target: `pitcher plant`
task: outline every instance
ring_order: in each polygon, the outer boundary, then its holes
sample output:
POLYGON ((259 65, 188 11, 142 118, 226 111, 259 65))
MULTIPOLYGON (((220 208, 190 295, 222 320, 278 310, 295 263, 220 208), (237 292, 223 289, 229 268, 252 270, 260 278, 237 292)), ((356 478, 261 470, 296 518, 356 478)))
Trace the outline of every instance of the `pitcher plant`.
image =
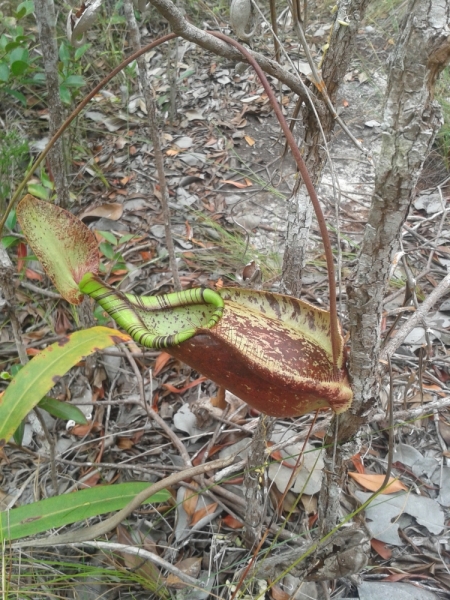
MULTIPOLYGON (((99 256, 95 236, 81 221, 65 210, 27 195, 17 207, 17 216, 30 245, 64 298, 71 303, 79 303, 85 294, 93 298, 138 343, 151 348, 163 348, 263 412, 275 416, 296 416, 327 406, 338 413, 347 409, 353 399, 345 365, 343 340, 336 307, 336 287, 332 249, 322 209, 304 161, 271 87, 256 60, 240 43, 217 31, 209 33, 236 47, 256 72, 266 92, 304 182, 314 208, 323 242, 328 273, 330 310, 325 311, 301 300, 269 292, 230 288, 217 290, 199 289, 150 297, 140 297, 122 292, 109 286, 99 278, 99 256)), ((177 36, 172 33, 155 41, 128 58, 100 83, 79 105, 55 134, 34 165, 39 165, 57 139, 99 89, 135 57, 177 36)), ((12 207, 32 173, 32 168, 10 201, 12 207)), ((0 223, 0 229, 6 218, 6 214, 0 223)))

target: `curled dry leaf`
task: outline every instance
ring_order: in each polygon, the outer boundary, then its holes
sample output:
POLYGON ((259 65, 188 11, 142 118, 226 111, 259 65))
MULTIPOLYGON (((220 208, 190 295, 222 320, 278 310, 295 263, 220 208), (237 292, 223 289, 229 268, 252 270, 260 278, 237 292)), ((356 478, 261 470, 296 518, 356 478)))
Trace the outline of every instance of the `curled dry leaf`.
POLYGON ((244 524, 240 521, 231 515, 229 514, 222 519, 222 523, 226 526, 232 529, 240 529, 244 527, 244 524))
POLYGON ((89 30, 95 22, 97 18, 97 15, 102 5, 103 0, 88 0, 83 3, 80 9, 76 10, 71 10, 68 15, 66 30, 68 39, 73 46, 77 48, 81 46, 85 43, 85 32, 89 30))
POLYGON ((84 425, 77 425, 70 429, 69 432, 71 434, 79 437, 83 437, 91 433, 96 433, 102 430, 102 423, 95 421, 84 425))
POLYGON ((123 212, 123 205, 117 202, 111 203, 104 203, 98 206, 91 207, 84 211, 79 217, 82 220, 86 218, 107 218, 115 221, 119 220, 122 216, 123 212))
POLYGON ((222 180, 221 183, 227 184, 231 185, 240 189, 246 188, 252 185, 250 182, 250 184, 246 183, 239 182, 232 180, 222 180))
MULTIPOLYGON (((191 489, 186 488, 184 494, 183 507, 190 521, 196 510, 197 505, 199 496, 191 489)), ((199 485, 192 481, 191 487, 198 489, 199 485)))
POLYGON ((153 375, 155 376, 159 374, 170 359, 172 358, 170 354, 164 351, 160 353, 155 362, 154 370, 153 371, 153 375))
MULTIPOLYGON (((356 482, 367 490, 375 492, 379 490, 384 481, 385 477, 383 474, 365 474, 350 472, 348 473, 356 482)), ((408 489, 402 482, 390 476, 389 482, 385 489, 380 493, 385 494, 392 494, 401 491, 407 491, 408 489)))
POLYGON ((371 541, 371 545, 374 550, 385 560, 389 560, 392 556, 392 550, 383 542, 372 537, 371 541))
POLYGON ((304 494, 302 494, 301 499, 301 501, 305 510, 305 511, 308 515, 315 514, 318 512, 318 505, 317 496, 311 496, 304 494))
MULTIPOLYGON (((182 560, 176 563, 175 566, 186 575, 187 575, 193 578, 197 578, 200 572, 202 557, 191 557, 182 560)), ((169 574, 165 582, 167 587, 174 589, 183 589, 189 586, 184 582, 177 576, 173 574, 169 574)))
POLYGON ((272 599, 275 600, 289 600, 291 599, 291 595, 286 592, 276 585, 274 585, 271 590, 272 599))
POLYGON ((212 514, 216 511, 218 507, 218 503, 211 503, 201 508, 194 513, 191 520, 191 526, 193 526, 203 519, 205 517, 212 514))
POLYGON ((232 0, 230 8, 230 23, 238 38, 245 41, 249 41, 254 34, 255 28, 250 32, 246 32, 246 28, 251 20, 252 14, 252 5, 251 0, 232 0))
POLYGON ((171 392, 175 394, 181 394, 188 390, 189 389, 198 385, 204 382, 207 378, 205 377, 200 377, 193 381, 192 381, 181 388, 177 388, 171 384, 167 383, 162 384, 162 388, 163 387, 171 392))

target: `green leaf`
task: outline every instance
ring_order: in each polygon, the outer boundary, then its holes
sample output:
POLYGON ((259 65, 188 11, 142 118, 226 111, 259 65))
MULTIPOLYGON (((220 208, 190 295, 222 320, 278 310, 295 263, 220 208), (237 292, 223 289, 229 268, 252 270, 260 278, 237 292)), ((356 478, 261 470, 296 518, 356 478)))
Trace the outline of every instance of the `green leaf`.
POLYGON ((45 73, 41 72, 34 74, 32 78, 32 82, 37 85, 45 85, 46 81, 45 73))
POLYGON ((124 16, 119 15, 115 14, 117 15, 112 15, 109 20, 110 25, 126 24, 126 20, 124 16))
POLYGON ((45 188, 52 190, 54 189, 54 184, 51 180, 47 173, 42 169, 40 173, 41 182, 45 188))
POLYGON ((195 73, 195 69, 194 68, 190 68, 183 72, 179 77, 177 81, 177 83, 181 82, 184 79, 188 77, 189 77, 195 73))
POLYGON ((12 365, 10 371, 12 376, 14 377, 23 367, 23 365, 21 364, 14 364, 16 365, 12 365))
POLYGON ((109 243, 105 242, 101 242, 99 245, 99 248, 103 255, 110 260, 113 260, 115 256, 115 252, 113 248, 109 243))
POLYGON ((131 240, 135 237, 135 234, 127 234, 123 236, 122 236, 118 242, 118 245, 124 244, 131 240))
POLYGON ((27 49, 20 46, 12 50, 12 51, 9 56, 9 60, 11 65, 15 62, 24 62, 28 67, 29 61, 29 54, 27 49))
POLYGON ((0 62, 0 82, 6 83, 8 81, 9 77, 10 70, 9 65, 5 62, 0 62))
POLYGON ((12 90, 11 88, 5 88, 2 90, 20 102, 23 106, 27 106, 27 100, 24 95, 16 90, 12 90))
POLYGON ((12 246, 20 241, 19 238, 12 236, 6 236, 1 239, 1 242, 4 248, 6 249, 12 246))
POLYGON ((21 9, 14 13, 15 18, 19 20, 19 19, 23 18, 26 14, 26 10, 23 6, 22 9, 21 9))
POLYGON ((39 403, 38 406, 43 409, 53 416, 67 421, 72 420, 80 424, 87 424, 87 420, 83 413, 78 407, 65 402, 63 402, 49 396, 45 396, 39 403))
POLYGON ((17 8, 17 12, 15 15, 16 19, 24 18, 22 17, 33 13, 34 11, 34 4, 33 0, 25 0, 19 4, 17 8), (23 15, 24 16, 18 16, 17 13, 19 13, 22 15, 23 11, 25 11, 23 15))
POLYGON ((91 44, 89 43, 85 43, 87 44, 84 44, 80 47, 76 49, 74 56, 75 60, 79 60, 91 46, 91 44))
POLYGON ((19 47, 21 47, 21 43, 17 39, 6 44, 5 48, 3 49, 8 53, 10 53, 15 49, 19 47))
POLYGON ((69 75, 68 77, 64 79, 63 84, 65 86, 68 88, 77 88, 81 87, 85 85, 85 79, 83 76, 77 75, 69 75))
POLYGON ((110 318, 109 316, 103 309, 100 305, 96 305, 93 313, 95 318, 100 325, 107 326, 110 322, 110 318))
POLYGON ((16 224, 17 220, 16 212, 14 208, 9 214, 6 221, 5 225, 9 230, 13 230, 16 224))
POLYGON ((69 105, 71 102, 72 97, 70 92, 68 88, 63 85, 60 85, 59 88, 60 95, 61 97, 61 101, 65 104, 69 105))
POLYGON ((23 439, 25 430, 25 419, 23 419, 16 430, 13 435, 14 442, 19 446, 23 445, 22 444, 23 439))
POLYGON ((101 327, 95 327, 87 330, 76 332, 63 338, 58 342, 45 349, 22 368, 9 385, 2 397, 0 403, 0 448, 6 444, 23 419, 39 402, 67 371, 85 356, 114 344, 130 340, 129 336, 112 329, 101 327))
POLYGON ((19 101, 20 101, 23 106, 26 107, 27 103, 25 96, 20 92, 16 91, 18 90, 13 90, 9 88, 5 88, 2 90, 15 98, 19 101))
POLYGON ((62 62, 66 64, 68 63, 70 59, 70 55, 69 50, 67 43, 63 41, 60 46, 59 51, 59 57, 62 62))
MULTIPOLYGON (((14 540, 41 533, 105 513, 122 509, 139 493, 150 486, 149 482, 132 482, 115 485, 98 486, 68 494, 50 498, 0 513, 0 540, 14 540)), ((164 490, 147 499, 144 503, 155 503, 166 502, 171 496, 168 491, 164 490)))
POLYGON ((11 69, 11 73, 15 76, 19 76, 26 72, 29 66, 27 62, 23 61, 16 61, 12 63, 11 63, 10 67, 11 69))
POLYGON ((48 189, 42 185, 41 184, 33 183, 28 183, 27 186, 28 192, 34 196, 43 200, 48 200, 50 195, 50 193, 48 189))
POLYGON ((111 232, 105 231, 98 231, 99 234, 106 240, 111 244, 115 246, 118 244, 117 238, 111 232))
POLYGON ((65 299, 72 304, 78 304, 82 301, 83 296, 78 287, 78 283, 86 273, 97 273, 99 266, 99 255, 95 236, 84 223, 69 212, 57 206, 28 195, 19 204, 16 211, 23 232, 46 272, 65 299))

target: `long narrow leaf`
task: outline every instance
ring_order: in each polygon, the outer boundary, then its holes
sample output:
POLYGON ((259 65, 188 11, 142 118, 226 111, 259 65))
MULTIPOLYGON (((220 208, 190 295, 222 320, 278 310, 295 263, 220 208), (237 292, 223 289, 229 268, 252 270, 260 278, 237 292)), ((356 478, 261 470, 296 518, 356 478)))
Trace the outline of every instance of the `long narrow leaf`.
MULTIPOLYGON (((50 498, 0 513, 0 540, 14 540, 30 536, 105 513, 122 509, 129 502, 139 493, 150 485, 148 482, 133 482, 116 485, 98 486, 73 493, 50 498)), ((163 490, 146 500, 145 503, 158 503, 167 501, 171 496, 168 491, 163 490)))
POLYGON ((87 420, 83 413, 78 407, 68 403, 60 401, 54 398, 46 396, 39 402, 39 407, 46 411, 53 416, 65 420, 72 420, 79 424, 87 424, 87 420))
POLYGON ((104 327, 95 327, 90 329, 73 333, 47 348, 35 357, 18 372, 0 399, 0 448, 4 446, 19 426, 22 420, 39 402, 67 371, 77 363, 85 356, 102 349, 118 343, 130 340, 129 336, 118 331, 104 327))

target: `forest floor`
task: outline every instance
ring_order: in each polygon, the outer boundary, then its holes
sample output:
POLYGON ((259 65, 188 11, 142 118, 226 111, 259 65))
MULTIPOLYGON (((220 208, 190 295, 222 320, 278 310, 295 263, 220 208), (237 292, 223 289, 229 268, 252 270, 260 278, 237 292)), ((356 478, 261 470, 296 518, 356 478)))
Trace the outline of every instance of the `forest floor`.
MULTIPOLYGON (((165 431, 149 418, 145 405, 153 407, 179 439, 194 466, 205 459, 205 451, 217 458, 239 451, 236 467, 215 475, 228 478, 206 490, 195 480, 170 489, 172 499, 163 505, 145 506, 109 535, 108 542, 143 547, 204 585, 206 590, 194 589, 175 573, 119 550, 82 547, 34 548, 4 554, 12 597, 40 597, 93 599, 170 598, 185 599, 230 598, 252 554, 243 537, 245 510, 242 463, 260 416, 232 395, 218 402, 215 385, 164 352, 146 351, 135 346, 126 351, 121 346, 97 353, 94 364, 80 364, 55 386, 50 395, 80 407, 90 422, 88 426, 70 424, 41 411, 52 440, 47 440, 37 419, 27 420, 21 445, 9 444, 0 457, 0 505, 3 510, 86 487, 136 480, 154 482, 187 466, 165 431), (57 474, 57 490, 52 479, 52 443, 57 474)), ((246 286, 244 267, 254 260, 262 271, 262 289, 278 291, 286 229, 287 205, 298 175, 289 156, 279 160, 285 146, 265 92, 251 68, 241 69, 180 39, 178 45, 178 92, 173 126, 168 115, 172 75, 164 47, 145 56, 165 125, 161 132, 178 266, 183 287, 246 286)), ((410 334, 393 358, 394 411, 404 416, 396 422, 393 474, 398 479, 395 490, 357 516, 372 536, 370 562, 359 578, 307 582, 288 572, 275 582, 258 574, 247 579, 237 598, 307 599, 356 598, 363 600, 397 597, 424 599, 450 598, 450 409, 426 410, 427 403, 449 397, 450 300, 445 300, 410 334)), ((145 295, 172 291, 156 171, 143 99, 136 84, 122 85, 115 80, 91 102, 70 133, 72 211, 97 233, 106 278, 110 285, 122 280, 121 290, 145 295)), ((356 260, 370 205, 382 129, 382 102, 392 32, 368 21, 361 27, 357 54, 340 93, 337 110, 354 135, 371 153, 366 159, 337 126, 330 148, 333 172, 326 168, 318 193, 341 261, 341 320, 346 331, 345 279, 356 260)), ((321 449, 330 414, 321 411, 305 447, 303 442, 315 415, 278 420, 270 443, 282 443, 262 467, 261 493, 265 499, 264 524, 272 528, 258 558, 294 547, 315 534, 322 465, 321 449), (303 450, 304 461, 278 513, 276 507, 289 475, 289 460, 303 450)), ((450 231, 446 203, 450 195, 445 164, 437 149, 428 159, 418 186, 414 207, 404 227, 401 250, 386 298, 383 331, 385 337, 408 298, 423 299, 446 274, 450 261, 450 231)), ((17 266, 17 313, 27 351, 30 356, 78 328, 73 311, 61 300, 37 261, 26 261, 14 245, 9 254, 17 266)), ((388 398, 391 385, 387 377, 370 424, 361 431, 361 451, 349 460, 349 477, 342 492, 342 518, 356 510, 384 479, 388 450, 388 398)), ((305 272, 303 298, 326 308, 328 295, 325 262, 318 232, 313 224, 310 259, 305 272)), ((17 122, 35 151, 42 149, 47 109, 30 95, 27 117, 12 102, 2 116, 6 122, 17 122)), ((0 330, 0 354, 4 373, 17 364, 17 352, 9 322, 5 319, 0 330)), ((315 56, 328 38, 328 18, 317 13, 307 32, 315 56)), ((289 57, 303 69, 305 59, 296 39, 286 28, 284 44, 289 57)), ((289 90, 273 84, 289 117, 297 100, 289 90)), ((98 309, 94 312, 97 324, 111 326, 111 321, 98 309)), ((269 48, 270 36, 260 34, 252 43, 269 48)), ((155 38, 155 24, 143 43, 155 38)))

